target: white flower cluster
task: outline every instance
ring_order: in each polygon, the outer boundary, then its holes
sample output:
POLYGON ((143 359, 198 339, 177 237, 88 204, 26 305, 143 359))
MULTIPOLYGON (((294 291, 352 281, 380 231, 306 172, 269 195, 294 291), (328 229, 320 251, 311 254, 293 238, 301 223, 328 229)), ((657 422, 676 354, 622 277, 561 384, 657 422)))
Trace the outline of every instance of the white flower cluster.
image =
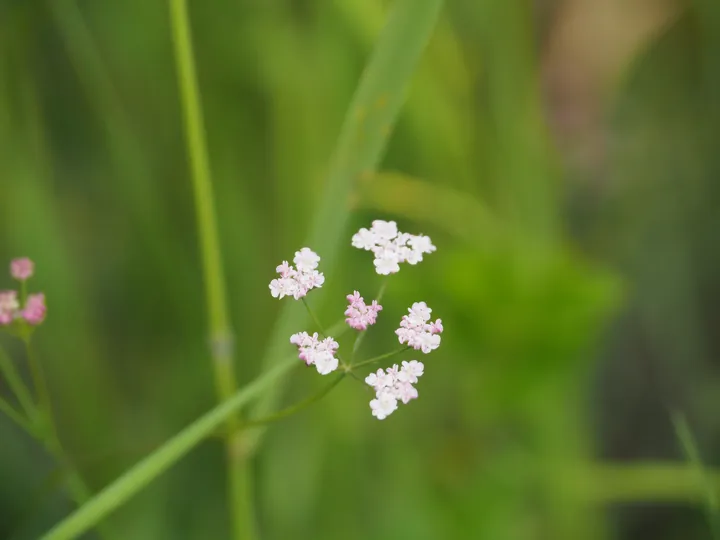
POLYGON ((430 322, 432 309, 429 308, 425 302, 414 303, 408 310, 409 315, 403 316, 400 326, 396 331, 400 343, 421 351, 426 354, 439 347, 441 339, 440 335, 443 330, 442 322, 440 318, 434 322, 430 322))
POLYGON ((320 258, 315 252, 306 247, 295 253, 294 261, 296 268, 290 265, 287 261, 283 261, 281 265, 277 266, 276 271, 280 274, 280 279, 273 279, 269 286, 272 296, 276 298, 282 298, 285 296, 293 296, 296 300, 305 296, 310 289, 322 287, 325 279, 324 275, 316 270, 317 269, 320 258))
POLYGON ((373 252, 375 256, 374 263, 377 273, 381 275, 387 275, 398 272, 400 268, 399 263, 406 262, 413 265, 423 260, 423 255, 434 252, 436 248, 429 237, 422 235, 415 235, 399 232, 395 221, 374 220, 370 229, 362 228, 352 237, 352 245, 357 248, 373 252))
POLYGON ((305 332, 302 332, 291 335, 290 342, 298 347, 300 359, 306 362, 307 366, 314 365, 320 375, 326 375, 334 371, 338 368, 338 359, 334 356, 340 345, 333 338, 329 337, 322 340, 319 339, 318 332, 311 335, 305 332))
POLYGON ((409 362, 403 361, 400 370, 396 364, 386 370, 378 369, 376 373, 372 373, 366 377, 365 382, 374 388, 376 395, 375 399, 370 401, 370 407, 373 415, 381 421, 398 409, 398 400, 405 404, 418 397, 417 389, 413 386, 424 373, 424 364, 415 360, 409 362))

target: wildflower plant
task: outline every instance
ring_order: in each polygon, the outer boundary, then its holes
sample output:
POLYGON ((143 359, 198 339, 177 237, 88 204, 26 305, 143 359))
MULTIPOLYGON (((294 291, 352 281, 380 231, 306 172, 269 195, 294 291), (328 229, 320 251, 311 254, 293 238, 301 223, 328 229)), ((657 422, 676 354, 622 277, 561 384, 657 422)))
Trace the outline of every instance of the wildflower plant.
POLYGON ((49 394, 42 367, 34 353, 32 342, 32 337, 36 329, 44 322, 47 310, 44 293, 28 293, 27 289, 28 281, 34 276, 35 264, 29 258, 18 258, 10 262, 10 276, 19 282, 19 288, 0 291, 0 330, 22 340, 25 350, 25 358, 32 381, 32 385, 27 385, 21 374, 8 354, 0 347, 0 374, 7 384, 11 394, 6 399, 0 395, 0 409, 3 413, 31 436, 38 440, 48 453, 66 468, 68 490, 78 504, 85 503, 90 492, 67 456, 58 437, 49 394))
MULTIPOLYGON (((413 349, 427 354, 439 347, 443 330, 442 319, 431 320, 432 309, 424 302, 416 302, 408 310, 395 333, 402 348, 355 364, 354 357, 368 328, 376 323, 383 306, 379 304, 387 282, 383 284, 376 298, 367 303, 357 289, 347 296, 348 306, 344 313, 347 328, 357 331, 355 341, 348 361, 343 360, 338 353, 340 346, 336 339, 328 334, 305 298, 310 290, 322 286, 325 277, 318 271, 320 256, 306 246, 294 254, 295 267, 284 261, 275 269, 280 276, 270 282, 269 287, 272 297, 281 299, 287 296, 302 301, 317 328, 315 332, 300 331, 290 336, 289 342, 298 348, 298 357, 308 366, 314 366, 320 375, 327 375, 339 369, 345 374, 358 378, 355 370, 413 349)), ((403 261, 413 265, 423 261, 423 256, 436 250, 429 237, 400 232, 394 221, 374 220, 370 228, 361 228, 350 240, 354 247, 373 252, 376 272, 382 275, 397 273, 403 261)), ((385 419, 397 409, 399 403, 406 404, 419 396, 415 385, 424 373, 425 365, 414 358, 371 373, 363 380, 376 393, 369 403, 372 415, 379 420, 385 419)))

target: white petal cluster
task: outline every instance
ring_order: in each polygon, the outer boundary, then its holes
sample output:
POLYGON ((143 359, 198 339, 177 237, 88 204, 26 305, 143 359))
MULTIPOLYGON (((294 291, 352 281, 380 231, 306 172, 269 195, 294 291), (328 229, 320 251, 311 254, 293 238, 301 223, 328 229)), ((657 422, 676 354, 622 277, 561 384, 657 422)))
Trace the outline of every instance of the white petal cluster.
POLYGON ((375 256, 374 263, 377 273, 381 275, 387 275, 398 272, 400 268, 399 264, 406 262, 413 265, 423 260, 423 255, 431 253, 436 250, 429 237, 422 235, 413 235, 398 231, 396 223, 391 221, 374 220, 370 229, 362 228, 352 237, 352 245, 357 248, 373 252, 375 256))
POLYGON ((291 336, 290 342, 298 347, 299 354, 299 358, 304 361, 309 366, 314 364, 317 370, 321 375, 325 375, 335 371, 338 367, 338 359, 334 356, 340 345, 334 339, 330 337, 320 340, 317 332, 311 335, 305 332, 300 332, 291 336))
POLYGON ((272 296, 276 298, 282 298, 286 296, 293 296, 296 300, 305 296, 309 290, 321 287, 325 280, 324 275, 316 270, 321 257, 309 248, 305 247, 296 252, 293 260, 295 267, 284 261, 276 269, 280 277, 271 281, 269 285, 272 296))
POLYGON ((424 301, 413 304, 408 310, 409 314, 403 317, 399 328, 395 332, 401 344, 406 344, 414 349, 419 350, 426 354, 439 347, 441 340, 440 334, 444 331, 441 319, 431 322, 431 310, 424 301))
POLYGON ((403 361, 400 370, 396 364, 384 371, 380 369, 366 377, 365 381, 368 385, 372 386, 376 393, 376 398, 370 401, 370 406, 373 416, 380 420, 384 419, 397 409, 399 401, 405 404, 418 397, 417 389, 413 386, 424 373, 424 364, 415 360, 409 362, 403 361))

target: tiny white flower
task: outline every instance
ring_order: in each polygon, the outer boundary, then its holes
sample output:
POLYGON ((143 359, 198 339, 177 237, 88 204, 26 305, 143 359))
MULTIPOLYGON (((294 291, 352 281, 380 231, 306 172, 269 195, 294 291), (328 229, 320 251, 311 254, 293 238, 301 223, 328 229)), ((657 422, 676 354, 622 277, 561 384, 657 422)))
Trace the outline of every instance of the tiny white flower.
POLYGON ((352 245, 357 248, 365 250, 372 250, 376 243, 377 238, 375 233, 365 228, 361 228, 352 238, 352 245))
POLYGON ((305 296, 310 289, 322 287, 324 280, 324 275, 316 270, 320 257, 310 249, 305 247, 295 253, 294 261, 297 267, 297 269, 290 265, 286 260, 275 268, 281 277, 272 280, 269 286, 272 296, 276 298, 282 298, 286 296, 292 296, 297 300, 305 296))
POLYGON ((308 272, 317 268, 320 258, 315 252, 305 246, 299 251, 296 252, 293 260, 298 270, 302 272, 308 272))
POLYGON ((422 253, 426 253, 428 254, 436 251, 436 247, 432 243, 430 238, 421 234, 416 236, 412 236, 408 241, 408 243, 413 249, 422 253))
POLYGON ((377 273, 381 275, 388 275, 400 271, 399 263, 406 263, 414 265, 422 261, 424 254, 433 253, 436 249, 429 237, 422 235, 414 235, 398 231, 396 223, 392 221, 374 220, 370 230, 362 227, 352 238, 352 245, 357 248, 373 252, 375 256, 374 263, 377 273))
POLYGON ((376 268, 377 273, 381 275, 387 275, 398 272, 400 268, 398 262, 397 254, 387 251, 385 251, 382 255, 374 260, 374 264, 376 268))
POLYGON ((405 261, 412 265, 416 264, 423 261, 423 255, 421 251, 408 249, 408 253, 405 256, 405 261))
POLYGON ((413 303, 412 307, 408 310, 411 316, 416 317, 424 322, 429 320, 431 316, 432 309, 428 307, 425 302, 417 302, 413 303))
POLYGON ((418 335, 417 340, 418 347, 423 353, 428 354, 433 350, 438 348, 440 344, 441 340, 440 335, 436 334, 432 334, 428 332, 425 332, 418 335))
POLYGON ((397 400, 393 394, 389 391, 385 390, 385 391, 380 392, 374 400, 370 401, 370 406, 372 411, 372 415, 380 420, 384 419, 391 414, 397 409, 397 400))
POLYGON ((285 296, 294 296, 299 290, 298 284, 293 278, 281 278, 279 279, 273 279, 269 286, 273 297, 278 298, 282 298, 285 296))
POLYGON ((398 379, 403 382, 407 382, 412 384, 417 383, 419 377, 423 376, 424 370, 424 363, 413 360, 409 362, 405 361, 402 362, 402 367, 398 376, 398 379))
POLYGON ((311 271, 303 274, 299 277, 299 281, 306 289, 319 288, 323 286, 325 280, 324 274, 319 272, 316 269, 311 271))
POLYGON ((380 392, 384 388, 392 386, 394 382, 393 378, 387 375, 382 369, 378 369, 376 373, 371 373, 365 378, 365 382, 376 390, 376 392, 380 392))
POLYGON ((411 383, 405 382, 397 382, 393 389, 393 395, 404 404, 407 404, 410 400, 418 398, 418 393, 417 389, 413 387, 411 383))
POLYGON ((392 221, 374 220, 372 223, 372 231, 376 236, 379 241, 386 241, 391 240, 397 236, 398 232, 396 222, 392 221))
POLYGON ((301 332, 290 336, 290 342, 298 347, 298 357, 308 365, 315 365, 318 372, 323 375, 329 374, 337 369, 339 364, 338 359, 334 356, 339 346, 334 339, 329 337, 319 341, 318 333, 316 332, 311 336, 305 332, 301 332))
POLYGON ((338 359, 334 357, 331 353, 327 352, 318 352, 315 356, 314 363, 319 374, 326 375, 336 370, 339 364, 338 359))
POLYGON ((292 265, 291 267, 287 261, 283 261, 282 264, 276 267, 276 270, 280 275, 283 278, 293 277, 296 272, 292 265))

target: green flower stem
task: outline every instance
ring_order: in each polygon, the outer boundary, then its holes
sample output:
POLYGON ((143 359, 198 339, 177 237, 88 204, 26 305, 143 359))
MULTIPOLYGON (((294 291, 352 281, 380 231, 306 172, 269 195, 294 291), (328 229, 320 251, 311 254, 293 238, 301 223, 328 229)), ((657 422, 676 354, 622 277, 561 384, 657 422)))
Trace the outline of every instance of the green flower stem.
POLYGON ((243 424, 243 428, 264 425, 283 419, 296 413, 315 403, 324 397, 345 378, 346 373, 342 373, 329 384, 323 387, 320 391, 304 400, 286 408, 262 418, 247 421, 243 424))
POLYGON ((677 437, 690 464, 694 470, 698 486, 704 490, 707 519, 713 540, 720 540, 720 508, 716 488, 711 482, 702 461, 699 450, 691 429, 685 416, 680 411, 671 411, 671 420, 677 437))
MULTIPOLYGON (((346 227, 348 222, 355 189, 362 179, 372 175, 378 167, 397 119, 416 66, 432 34, 442 6, 443 0, 393 0, 387 10, 387 19, 364 69, 344 119, 328 170, 328 175, 318 205, 312 212, 314 217, 310 232, 305 244, 322 255, 324 275, 329 276, 339 256, 340 247, 348 242, 346 227)), ((263 359, 263 366, 274 365, 290 334, 295 331, 301 319, 301 311, 287 302, 276 324, 263 359)), ((254 407, 255 414, 262 416, 275 409, 282 388, 278 386, 267 393, 254 407)), ((251 450, 257 448, 261 440, 263 429, 246 431, 247 445, 251 450)))
POLYGON ((328 335, 325 331, 323 326, 320 322, 314 311, 311 308, 309 304, 304 297, 301 300, 311 318, 318 329, 318 331, 323 338, 328 337, 328 335))
MULTIPOLYGON (((47 450, 54 458, 58 462, 62 476, 62 481, 71 499, 80 507, 87 503, 92 497, 93 493, 87 485, 79 472, 68 456, 56 434, 56 428, 52 426, 51 433, 44 436, 43 442, 47 450)), ((102 538, 110 539, 114 538, 105 523, 98 523, 94 526, 102 538)))
MULTIPOLYGON (((48 388, 42 365, 34 353, 31 343, 30 331, 22 332, 21 338, 25 346, 27 359, 31 372, 38 397, 39 414, 32 415, 29 433, 45 446, 49 454, 58 462, 65 472, 64 484, 71 499, 80 507, 90 500, 92 493, 83 480, 79 472, 71 462, 59 439, 48 388)), ((112 537, 106 527, 98 526, 98 532, 107 539, 112 537)))
MULTIPOLYGON (((323 338, 327 338, 330 334, 325 331, 323 326, 320 322, 319 319, 315 313, 311 308, 308 302, 307 303, 303 296, 302 302, 313 321, 318 328, 318 332, 323 338)), ((338 353, 334 353, 336 357, 345 370, 348 371, 348 365, 338 353)), ((336 336, 338 337, 342 332, 336 336)))
POLYGON ((30 392, 15 368, 14 364, 10 358, 6 353, 4 349, 0 348, 0 370, 5 378, 11 390, 15 395, 28 418, 33 418, 36 413, 36 409, 30 392))
POLYGON ((177 462, 202 441, 210 436, 224 423, 246 404, 276 384, 282 376, 298 363, 298 357, 294 356, 279 364, 261 376, 188 426, 92 498, 89 502, 62 521, 41 538, 44 540, 69 540, 77 538, 102 520, 177 462))
MULTIPOLYGON (((353 345, 352 354, 350 363, 351 365, 354 360, 355 355, 365 337, 367 330, 359 332, 355 341, 353 345)), ((374 299, 379 304, 384 294, 388 284, 389 279, 386 277, 382 282, 378 293, 374 299)))
POLYGON ((4 413, 9 418, 25 431, 32 436, 35 437, 36 433, 34 428, 27 419, 23 417, 23 415, 14 409, 8 402, 1 398, 0 399, 0 412, 4 413))
POLYGON ((25 334, 22 338, 26 351, 26 355, 38 401, 38 406, 43 424, 42 429, 46 427, 52 431, 52 435, 55 435, 55 426, 50 398, 49 392, 42 365, 34 354, 29 335, 25 334))
POLYGON ((412 348, 407 346, 400 349, 387 353, 372 358, 351 366, 351 370, 361 367, 378 362, 382 360, 396 355, 406 351, 412 348))
MULTIPOLYGON (((197 223, 202 255, 212 360, 214 368, 217 395, 220 402, 228 400, 236 390, 236 379, 233 354, 233 340, 226 301, 226 290, 222 263, 209 161, 204 133, 204 125, 192 47, 192 41, 186 0, 168 0, 180 95, 184 115, 187 149, 192 171, 192 180, 196 205, 197 223)), ((229 492, 231 520, 233 524, 234 537, 239 540, 255 538, 254 514, 250 491, 250 470, 237 430, 240 424, 239 413, 228 416, 226 448, 229 473, 229 492)))

